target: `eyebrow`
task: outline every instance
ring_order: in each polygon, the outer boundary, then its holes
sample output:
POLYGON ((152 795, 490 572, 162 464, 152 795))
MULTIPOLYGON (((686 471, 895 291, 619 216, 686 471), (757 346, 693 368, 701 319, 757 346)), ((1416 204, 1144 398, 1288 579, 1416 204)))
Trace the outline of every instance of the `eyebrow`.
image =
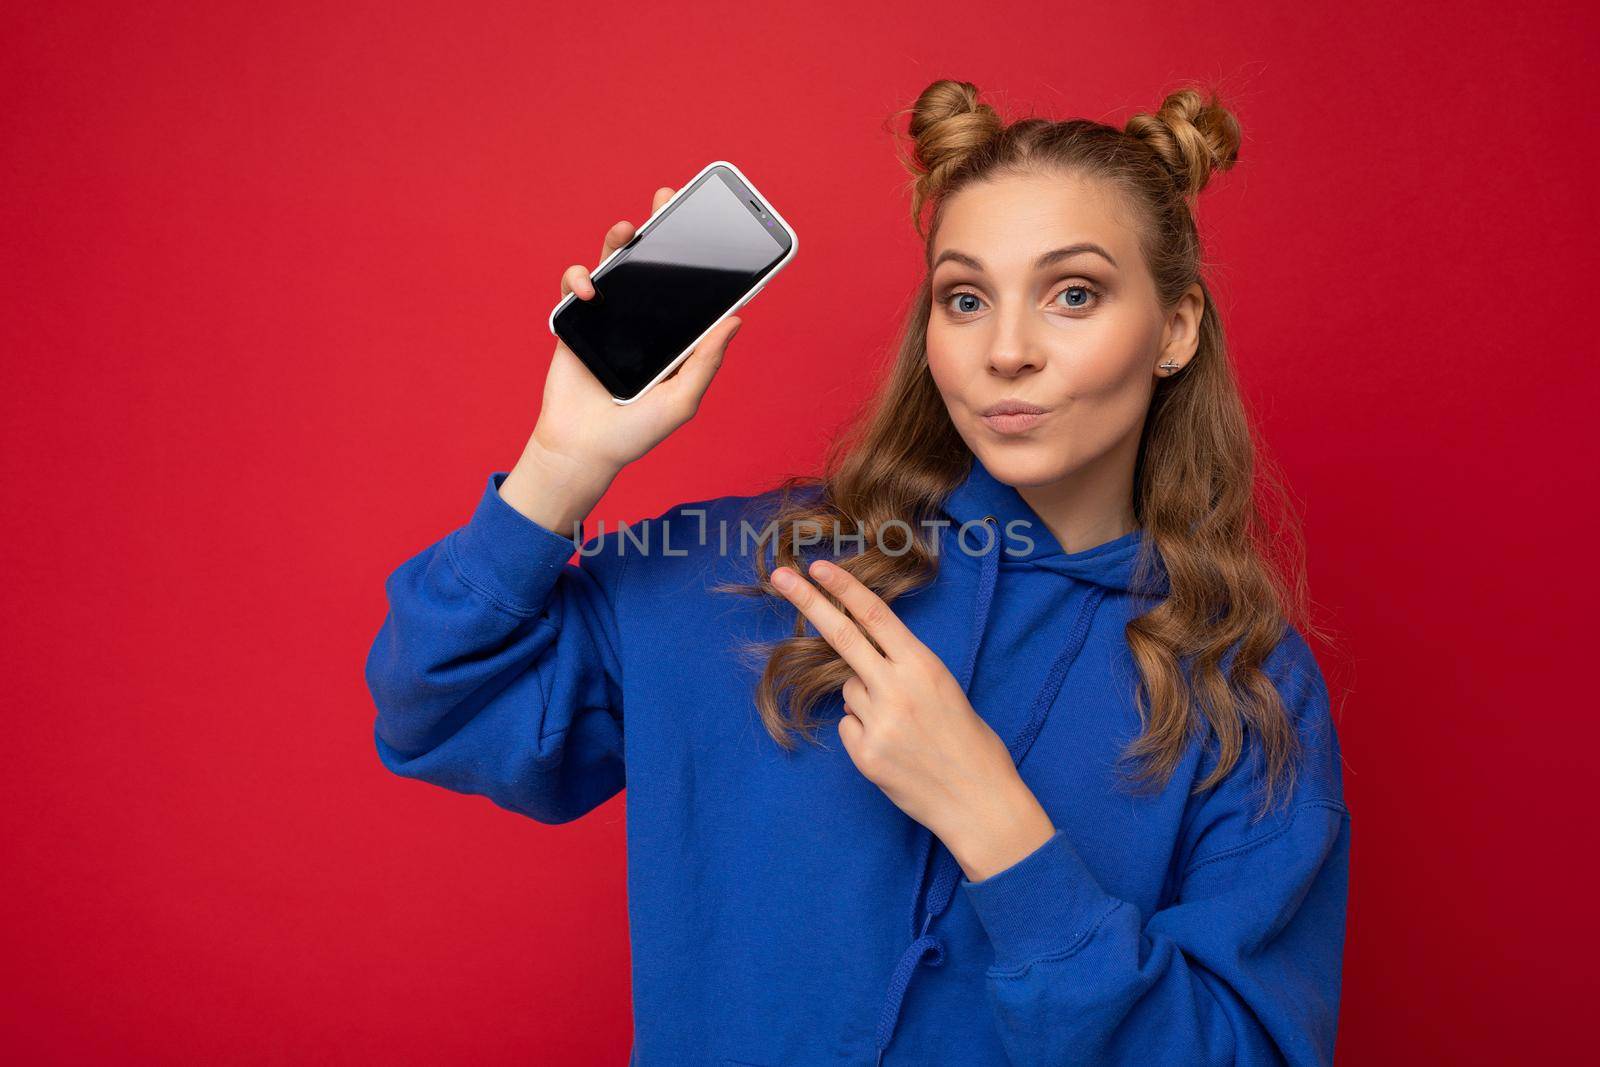
MULTIPOLYGON (((1080 242, 1043 253, 1034 261, 1034 270, 1041 270, 1061 260, 1082 254, 1093 254, 1101 256, 1115 268, 1119 267, 1114 258, 1101 246, 1092 242, 1080 242)), ((930 268, 930 272, 946 260, 959 262, 979 272, 987 270, 977 257, 952 249, 947 249, 939 255, 930 268)))

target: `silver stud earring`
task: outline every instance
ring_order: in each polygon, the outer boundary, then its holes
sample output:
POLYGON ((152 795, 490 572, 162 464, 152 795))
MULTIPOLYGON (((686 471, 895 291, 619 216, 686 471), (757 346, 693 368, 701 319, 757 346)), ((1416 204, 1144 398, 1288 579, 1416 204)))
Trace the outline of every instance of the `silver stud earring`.
POLYGON ((1167 370, 1169 375, 1176 372, 1180 365, 1175 361, 1170 359, 1159 365, 1162 369, 1167 370))

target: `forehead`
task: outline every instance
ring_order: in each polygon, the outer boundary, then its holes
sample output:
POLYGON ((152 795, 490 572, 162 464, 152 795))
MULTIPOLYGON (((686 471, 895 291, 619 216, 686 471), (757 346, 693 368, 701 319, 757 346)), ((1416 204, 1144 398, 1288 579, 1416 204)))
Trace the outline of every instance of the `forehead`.
POLYGON ((935 258, 946 249, 956 249, 980 258, 992 272, 1027 271, 1038 253, 1082 240, 1103 245, 1124 268, 1138 260, 1137 234, 1131 229, 1124 202, 1106 182, 1072 175, 1007 176, 969 184, 946 199, 932 254, 935 258))

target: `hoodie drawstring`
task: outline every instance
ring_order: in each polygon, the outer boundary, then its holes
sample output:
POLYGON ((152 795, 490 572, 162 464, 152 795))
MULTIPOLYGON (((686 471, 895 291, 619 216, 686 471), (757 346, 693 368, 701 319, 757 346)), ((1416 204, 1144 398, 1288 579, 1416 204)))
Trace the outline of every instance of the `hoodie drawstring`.
MULTIPOLYGON (((934 835, 924 827, 917 880, 911 900, 911 928, 915 936, 901 956, 893 972, 877 1028, 877 1063, 879 1067, 895 1030, 907 988, 918 966, 928 958, 929 966, 941 966, 945 957, 945 944, 927 931, 951 902, 961 871, 951 852, 940 842, 925 917, 919 930, 916 917, 927 879, 927 858, 934 845, 934 835)), ((1069 669, 1086 640, 1091 620, 1106 591, 1102 586, 1091 584, 1067 641, 1053 663, 1019 733, 1007 743, 1014 764, 1020 764, 1037 737, 1069 669)), ((997 529, 988 551, 983 554, 971 646, 960 679, 963 691, 969 692, 979 650, 989 619, 1002 550, 997 529)), ((996 517, 986 514, 984 521, 994 527, 996 517)))

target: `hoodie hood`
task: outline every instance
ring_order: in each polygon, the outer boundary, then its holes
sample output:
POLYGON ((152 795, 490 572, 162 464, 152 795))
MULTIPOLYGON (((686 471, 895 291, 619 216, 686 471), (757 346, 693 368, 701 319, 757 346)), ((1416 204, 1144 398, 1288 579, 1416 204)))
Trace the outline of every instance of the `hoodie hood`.
MULTIPOLYGON (((1016 765, 1021 763, 1042 728, 1067 673, 1084 644, 1105 595, 1154 591, 1157 595, 1167 592, 1166 575, 1158 560, 1141 586, 1136 578, 1145 535, 1142 527, 1090 549, 1069 554, 1015 488, 996 479, 974 454, 967 477, 945 498, 940 511, 951 523, 941 551, 974 560, 979 568, 970 644, 957 676, 965 693, 969 691, 1002 569, 1014 572, 1014 580, 1039 580, 1035 571, 1049 572, 1089 586, 1086 596, 1080 598, 1067 642, 1058 649, 1026 716, 1018 723, 1000 723, 1001 734, 1016 765)), ((918 877, 910 903, 912 939, 904 950, 891 977, 877 1028, 878 1064, 893 1037, 906 990, 922 962, 937 967, 944 961, 945 944, 930 931, 935 920, 948 908, 961 876, 961 868, 948 849, 923 827, 919 848, 918 877)))
MULTIPOLYGON (((1115 592, 1136 592, 1135 573, 1138 554, 1147 539, 1143 527, 1078 553, 1067 553, 1051 531, 1015 488, 995 478, 974 454, 968 475, 946 498, 940 511, 957 526, 980 523, 987 517, 996 519, 1004 564, 1024 563, 1115 592)), ((962 543, 968 552, 976 554, 986 542, 985 534, 974 525, 969 528, 962 543)), ((1163 596, 1168 590, 1165 572, 1157 556, 1154 576, 1146 590, 1163 596)))

